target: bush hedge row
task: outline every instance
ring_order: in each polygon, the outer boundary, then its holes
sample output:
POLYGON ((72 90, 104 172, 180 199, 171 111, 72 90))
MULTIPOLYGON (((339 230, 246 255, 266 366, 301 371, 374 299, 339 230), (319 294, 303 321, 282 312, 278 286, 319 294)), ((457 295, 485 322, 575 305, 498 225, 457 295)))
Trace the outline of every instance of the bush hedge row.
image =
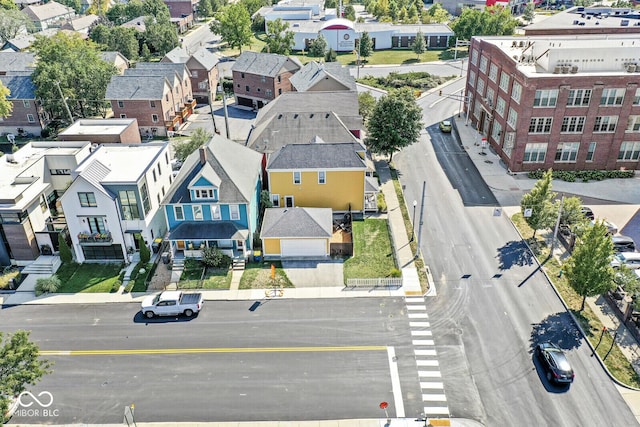
MULTIPOLYGON (((582 182, 595 181, 600 181, 605 179, 624 178, 632 178, 635 174, 633 170, 595 170, 573 171, 568 171, 554 170, 552 173, 554 179, 559 179, 568 182, 574 182, 580 179, 582 182)), ((545 170, 539 169, 537 170, 528 172, 528 177, 532 179, 542 179, 545 170)))

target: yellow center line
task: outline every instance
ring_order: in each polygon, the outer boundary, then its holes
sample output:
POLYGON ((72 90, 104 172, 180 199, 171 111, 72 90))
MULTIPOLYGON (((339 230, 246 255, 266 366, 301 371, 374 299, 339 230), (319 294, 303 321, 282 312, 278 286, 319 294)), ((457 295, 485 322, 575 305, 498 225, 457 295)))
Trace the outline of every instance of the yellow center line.
POLYGON ((105 355, 133 355, 166 354, 191 354, 214 353, 265 353, 288 352, 332 352, 355 351, 386 351, 386 346, 332 346, 328 347, 285 347, 263 348, 198 348, 176 349, 129 349, 81 350, 46 350, 38 352, 43 356, 82 356, 105 355))

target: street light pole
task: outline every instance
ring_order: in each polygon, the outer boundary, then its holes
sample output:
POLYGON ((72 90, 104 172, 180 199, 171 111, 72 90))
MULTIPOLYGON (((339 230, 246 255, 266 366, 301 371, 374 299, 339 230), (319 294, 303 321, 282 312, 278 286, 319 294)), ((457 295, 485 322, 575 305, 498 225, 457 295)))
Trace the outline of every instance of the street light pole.
POLYGON ((413 211, 412 230, 412 235, 410 241, 413 241, 415 236, 415 218, 416 214, 417 200, 414 200, 413 203, 413 211))

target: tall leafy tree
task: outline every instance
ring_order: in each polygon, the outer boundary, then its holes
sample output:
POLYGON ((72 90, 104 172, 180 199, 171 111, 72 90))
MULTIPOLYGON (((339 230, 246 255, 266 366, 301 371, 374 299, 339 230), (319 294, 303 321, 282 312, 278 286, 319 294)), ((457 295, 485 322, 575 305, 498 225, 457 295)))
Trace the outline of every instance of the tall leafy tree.
MULTIPOLYGON (((119 52, 130 60, 138 60, 140 47, 137 35, 138 33, 135 29, 118 26, 111 28, 111 37, 110 50, 119 52)), ((170 42, 168 46, 170 46, 176 43, 177 35, 176 38, 170 37, 170 42)))
POLYGON ((267 30, 266 45, 265 47, 266 51, 275 54, 288 55, 293 47, 294 41, 294 32, 289 30, 289 24, 278 17, 277 19, 267 22, 267 30))
POLYGON ((363 119, 366 124, 368 119, 371 115, 374 109, 376 104, 376 100, 374 96, 369 92, 365 91, 358 94, 359 112, 363 119))
POLYGON ((355 21, 356 19, 356 15, 355 8, 352 6, 354 5, 348 4, 344 9, 344 15, 343 17, 352 21, 355 21))
POLYGON ((112 32, 110 27, 104 24, 98 24, 90 30, 89 37, 92 41, 96 43, 101 48, 110 49, 112 44, 112 32))
MULTIPOLYGON (((582 200, 578 197, 573 196, 571 197, 565 197, 562 203, 562 209, 560 213, 560 223, 570 226, 580 224, 585 222, 586 218, 582 211, 582 200)), ((557 202, 558 208, 556 209, 560 209, 560 201, 557 202)))
POLYGON ((324 57, 325 53, 327 49, 327 44, 326 40, 322 34, 318 34, 318 37, 311 42, 309 46, 309 55, 315 57, 324 57))
POLYGON ((242 52, 242 46, 249 45, 252 37, 251 26, 251 20, 249 12, 242 3, 234 3, 225 7, 217 15, 217 19, 213 21, 210 25, 211 32, 221 36, 222 40, 227 42, 231 48, 237 48, 242 52))
POLYGON ((367 31, 363 31, 360 38, 358 47, 359 51, 359 55, 366 60, 370 56, 372 55, 373 51, 373 44, 372 40, 367 31))
POLYGON ((3 45, 7 41, 17 36, 24 27, 29 30, 33 28, 33 24, 25 14, 16 9, 10 9, 0 8, 0 45, 3 45))
POLYGON ((239 4, 240 4, 245 7, 249 15, 251 16, 257 12, 262 6, 267 6, 272 4, 271 0, 240 0, 239 4))
POLYGON ((337 54, 331 47, 326 53, 324 58, 325 62, 336 62, 337 60, 337 54))
POLYGON ((138 235, 138 242, 140 257, 140 262, 144 265, 145 265, 149 262, 150 258, 150 251, 142 236, 143 235, 138 235))
POLYGON ((535 16, 535 6, 534 2, 530 1, 532 2, 527 3, 523 12, 523 19, 530 23, 534 20, 535 16))
POLYGON ((418 141, 421 127, 422 110, 417 104, 410 88, 402 88, 392 91, 378 100, 367 123, 368 135, 365 142, 371 152, 388 155, 391 163, 393 153, 418 141))
MULTIPOLYGON (((143 0, 142 6, 143 14, 147 16, 153 16, 158 23, 170 23, 170 13, 168 8, 166 4, 161 0, 143 0)), ((131 19, 136 17, 134 15, 131 19)))
POLYGON ((37 345, 29 340, 29 331, 19 330, 12 334, 0 332, 0 422, 4 423, 8 421, 6 417, 11 399, 24 391, 28 385, 35 385, 46 374, 51 373, 52 362, 39 358, 39 349, 37 345))
POLYGON ((555 224, 557 212, 557 207, 553 201, 557 193, 552 192, 552 170, 550 169, 538 180, 530 192, 525 194, 521 200, 521 210, 528 225, 534 230, 533 237, 535 237, 537 231, 541 229, 550 228, 555 224))
POLYGON ((174 26, 169 22, 165 22, 159 21, 153 22, 153 18, 147 18, 145 23, 146 29, 144 33, 144 37, 147 44, 152 48, 154 52, 160 55, 163 55, 179 45, 179 40, 174 26))
POLYGON ((53 117, 64 121, 68 120, 61 94, 67 99, 67 103, 72 113, 76 117, 86 118, 100 114, 104 116, 106 105, 105 99, 106 88, 112 76, 117 73, 116 67, 100 59, 95 43, 83 40, 79 34, 69 34, 60 32, 49 38, 38 36, 32 47, 39 59, 32 77, 36 88, 36 96, 43 101, 43 107, 53 117))
POLYGON ((472 36, 483 35, 513 35, 518 22, 511 14, 508 8, 492 6, 481 10, 469 8, 464 8, 461 15, 450 25, 457 37, 461 39, 470 40, 472 36))
POLYGON ((606 227, 602 221, 597 221, 594 226, 585 228, 579 236, 572 253, 562 267, 569 285, 583 298, 580 311, 584 310, 586 297, 600 295, 615 288, 615 273, 610 264, 613 253, 613 244, 606 227))
MULTIPOLYGON (((60 0, 59 3, 72 8, 75 12, 76 14, 80 14, 82 11, 82 5, 80 1, 81 0, 60 0)), ((94 12, 90 12, 88 13, 92 13, 94 12)))
POLYGON ((0 0, 0 9, 8 9, 6 10, 12 9, 17 10, 18 8, 18 6, 11 0, 0 0))
POLYGON ((426 44, 425 40, 424 35, 422 31, 418 31, 415 38, 412 48, 413 52, 417 54, 418 60, 420 60, 422 53, 423 55, 426 51, 426 44))
POLYGON ((192 133, 190 140, 186 141, 180 143, 175 146, 175 154, 177 159, 183 161, 192 153, 199 148, 208 143, 212 136, 212 135, 202 128, 198 128, 192 133))
POLYGON ((442 3, 435 3, 430 7, 423 14, 423 23, 444 23, 450 21, 450 15, 448 11, 442 7, 442 3))
POLYGON ((10 90, 2 84, 0 80, 0 118, 8 117, 11 114, 13 105, 7 98, 10 96, 10 90))
POLYGON ((200 0, 197 7, 197 12, 200 17, 209 17, 213 15, 213 9, 210 1, 208 0, 200 0))

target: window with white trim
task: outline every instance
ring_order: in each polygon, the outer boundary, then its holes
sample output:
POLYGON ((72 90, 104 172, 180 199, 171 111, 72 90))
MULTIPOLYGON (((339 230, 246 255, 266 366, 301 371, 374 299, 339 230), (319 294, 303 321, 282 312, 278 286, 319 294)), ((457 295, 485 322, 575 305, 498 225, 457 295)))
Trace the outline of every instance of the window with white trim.
POLYGON ((488 104, 492 107, 495 105, 495 91, 493 88, 489 87, 487 87, 486 95, 485 99, 488 104))
POLYGON ((629 160, 637 161, 640 157, 640 142, 636 141, 637 142, 622 142, 619 152, 618 157, 618 161, 631 161, 629 160))
POLYGON ((203 213, 202 206, 200 205, 193 205, 193 214, 194 220, 203 220, 203 213))
POLYGON ((529 133, 539 133, 543 134, 546 133, 550 133, 551 128, 553 119, 552 117, 532 117, 530 120, 529 133))
POLYGON ((628 118, 627 129, 626 127, 626 132, 640 132, 640 115, 630 115, 628 118))
POLYGON ((326 171, 318 171, 318 184, 326 184, 326 171))
POLYGON ((495 141, 499 143, 501 135, 502 135, 502 127, 501 123, 496 120, 494 120, 493 124, 492 133, 492 137, 495 141))
POLYGON ((547 143, 526 143, 525 150, 523 160, 524 163, 544 163, 547 149, 547 143))
POLYGON ((293 183, 296 184, 301 184, 301 172, 299 171, 294 171, 293 174, 293 183))
POLYGON ((502 71, 500 78, 499 88, 508 93, 510 77, 505 71, 502 71))
POLYGON ((229 205, 230 219, 233 220, 239 220, 240 218, 240 216, 239 205, 229 205))
POLYGON ((517 111, 512 108, 509 108, 509 113, 507 118, 507 122, 511 127, 515 129, 517 124, 518 116, 518 115, 517 111))
POLYGON ((35 121, 34 115, 32 114, 27 114, 27 119, 29 123, 34 123, 35 121))
POLYGON ((517 103, 521 103, 520 102, 522 91, 522 85, 516 81, 513 82, 513 83, 511 95, 512 99, 516 101, 517 103))
POLYGON ((183 207, 181 206, 174 206, 174 216, 177 221, 182 221, 186 218, 184 218, 184 214, 183 207))
POLYGON ((124 102, 122 101, 117 101, 118 107, 119 108, 124 108, 124 102))
POLYGON ((152 114, 152 121, 153 123, 157 123, 159 121, 158 119, 158 115, 156 114, 152 114))
POLYGON ((534 99, 533 107, 552 107, 556 106, 558 93, 557 88, 552 90, 536 90, 534 99))
POLYGON ((30 101, 25 99, 26 100, 22 100, 23 104, 23 107, 26 108, 30 108, 30 101))
POLYGON ((616 127, 618 119, 618 116, 597 116, 594 125, 593 132, 615 132, 616 127))
POLYGON ((585 107, 589 105, 590 100, 592 91, 591 89, 570 89, 568 95, 567 106, 581 107, 585 107))
POLYGON ((557 162, 575 163, 579 147, 580 142, 574 142, 570 143, 559 143, 556 151, 555 160, 557 162))
POLYGON ((513 150, 515 139, 515 132, 506 132, 504 140, 503 149, 503 151, 507 157, 511 158, 511 155, 513 150))
POLYGON ((490 68, 489 75, 489 79, 495 83, 497 81, 498 73, 498 67, 495 63, 491 63, 490 68))
POLYGON ((590 142, 588 147, 586 159, 587 162, 592 162, 594 159, 595 152, 597 144, 596 142, 590 142))
POLYGON ((97 203, 96 201, 95 194, 92 192, 77 192, 78 195, 81 207, 97 207, 97 203))
POLYGON ((154 100, 150 100, 149 102, 150 106, 150 108, 156 108, 156 104, 154 100))
POLYGON ((280 205, 280 198, 279 194, 271 194, 270 198, 273 207, 279 207, 280 205))
POLYGON ((506 101, 500 96, 498 96, 496 103, 496 107, 495 112, 499 114, 500 116, 504 118, 505 117, 506 101))
POLYGON ((476 89, 477 93, 481 96, 484 97, 485 91, 485 82, 482 78, 478 78, 476 89))
POLYGON ((480 61, 480 67, 479 65, 480 71, 485 74, 487 73, 488 59, 486 56, 482 55, 480 61))
POLYGON ((476 49, 472 49, 470 61, 473 65, 477 65, 478 61, 478 50, 476 49))
POLYGON ((635 93, 633 101, 633 105, 640 105, 640 88, 638 88, 635 93))
POLYGON ((622 105, 624 99, 625 93, 625 89, 621 88, 616 89, 615 87, 610 89, 603 89, 600 102, 600 106, 617 106, 622 105))
POLYGON ((194 192, 194 199, 213 199, 214 197, 214 190, 211 188, 205 189, 201 188, 199 189, 195 189, 194 192))
POLYGON ((210 205, 211 213, 213 221, 214 220, 221 220, 221 213, 220 206, 218 205, 210 205))
POLYGON ((470 71, 469 73, 468 84, 469 86, 474 87, 475 86, 476 78, 476 74, 474 71, 470 71))
POLYGON ((561 129, 561 133, 579 133, 583 132, 584 128, 585 116, 567 116, 563 118, 561 129))

